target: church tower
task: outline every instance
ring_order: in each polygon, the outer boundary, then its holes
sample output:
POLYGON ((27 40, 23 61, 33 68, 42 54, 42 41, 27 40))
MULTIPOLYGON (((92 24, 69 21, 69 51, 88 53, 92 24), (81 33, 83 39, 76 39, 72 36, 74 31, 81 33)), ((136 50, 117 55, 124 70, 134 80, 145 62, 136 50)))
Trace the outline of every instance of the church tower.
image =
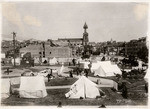
POLYGON ((86 29, 88 29, 88 27, 86 23, 86 21, 83 27, 84 28, 83 39, 83 46, 87 45, 89 41, 88 37, 88 33, 87 33, 86 29))

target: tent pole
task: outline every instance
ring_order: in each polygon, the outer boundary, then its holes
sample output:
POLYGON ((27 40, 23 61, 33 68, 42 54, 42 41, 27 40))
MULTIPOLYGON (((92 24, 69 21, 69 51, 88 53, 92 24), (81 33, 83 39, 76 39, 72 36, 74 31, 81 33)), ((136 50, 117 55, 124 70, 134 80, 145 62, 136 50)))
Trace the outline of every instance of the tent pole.
POLYGON ((85 81, 84 83, 84 95, 86 99, 86 92, 85 81))

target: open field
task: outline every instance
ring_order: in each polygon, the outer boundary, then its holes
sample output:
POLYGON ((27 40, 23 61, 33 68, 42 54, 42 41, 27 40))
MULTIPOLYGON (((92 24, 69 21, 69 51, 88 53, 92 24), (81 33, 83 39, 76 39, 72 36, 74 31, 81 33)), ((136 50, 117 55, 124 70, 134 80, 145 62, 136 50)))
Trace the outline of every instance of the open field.
POLYGON ((100 88, 106 93, 106 97, 105 98, 91 99, 69 99, 65 98, 65 93, 66 93, 70 90, 68 89, 59 89, 47 90, 48 96, 47 96, 44 98, 31 99, 23 98, 18 98, 17 95, 13 95, 8 98, 9 99, 2 100, 2 105, 13 106, 17 105, 18 106, 23 106, 27 105, 29 106, 36 105, 45 106, 54 105, 58 105, 58 102, 62 101, 62 105, 94 105, 98 105, 105 104, 106 106, 109 105, 135 105, 133 106, 140 105, 146 105, 147 103, 147 98, 140 98, 136 95, 134 95, 134 97, 136 96, 136 99, 133 99, 133 97, 129 99, 123 99, 121 95, 117 94, 114 92, 109 88, 100 88))
MULTIPOLYGON (((4 106, 27 106, 25 105, 32 106, 36 105, 45 106, 54 106, 58 105, 58 102, 62 101, 62 105, 67 106, 73 105, 74 106, 80 105, 81 106, 85 105, 88 106, 100 106, 101 104, 110 105, 131 105, 135 106, 139 105, 143 106, 147 105, 148 98, 146 94, 145 95, 144 84, 144 80, 140 80, 142 81, 135 81, 131 84, 129 84, 128 88, 128 99, 124 99, 121 94, 118 94, 118 93, 111 90, 111 88, 104 87, 100 88, 101 90, 105 92, 106 96, 107 97, 102 98, 92 99, 69 99, 65 98, 65 92, 66 94, 69 90, 69 88, 59 89, 47 89, 47 91, 48 95, 44 98, 33 99, 19 98, 18 97, 18 93, 19 92, 15 93, 8 98, 1 101, 1 105, 4 106)), ((76 78, 69 78, 61 77, 59 78, 51 79, 50 82, 47 82, 47 78, 45 78, 46 82, 45 80, 46 87, 60 86, 71 85, 78 79, 76 78)), ((8 77, 16 76, 20 77, 20 72, 22 72, 25 70, 23 69, 17 68, 19 69, 11 69, 14 71, 7 75, 3 74, 4 77, 10 76, 8 77)), ((46 68, 47 68, 47 66, 43 66, 37 67, 30 68, 30 70, 35 71, 40 71, 46 68)), ((19 88, 19 84, 16 84, 11 87, 15 88, 19 88)), ((70 69, 66 68, 66 72, 70 69)), ((57 67, 53 67, 51 68, 55 68, 57 67)), ((69 74, 67 73, 66 73, 67 75, 69 74)), ((58 68, 60 68, 59 66, 58 68)), ((76 75, 75 73, 74 75, 76 75)))

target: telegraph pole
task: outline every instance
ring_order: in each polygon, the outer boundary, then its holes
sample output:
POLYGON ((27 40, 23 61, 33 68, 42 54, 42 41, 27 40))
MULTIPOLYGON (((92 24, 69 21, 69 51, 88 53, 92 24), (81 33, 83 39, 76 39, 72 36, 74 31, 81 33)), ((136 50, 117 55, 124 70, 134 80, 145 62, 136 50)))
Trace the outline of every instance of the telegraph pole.
POLYGON ((16 56, 15 47, 16 49, 15 45, 15 41, 16 33, 15 32, 11 33, 13 34, 13 39, 14 51, 14 58, 13 56, 14 60, 14 68, 16 66, 15 59, 16 56))

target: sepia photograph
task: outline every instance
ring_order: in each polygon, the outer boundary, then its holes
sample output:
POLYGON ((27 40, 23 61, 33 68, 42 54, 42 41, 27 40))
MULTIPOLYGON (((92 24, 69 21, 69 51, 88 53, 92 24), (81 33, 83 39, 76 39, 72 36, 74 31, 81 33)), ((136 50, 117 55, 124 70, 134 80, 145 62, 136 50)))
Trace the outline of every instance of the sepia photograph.
POLYGON ((148 108, 148 93, 149 85, 148 81, 149 44, 148 35, 149 23, 148 19, 150 19, 149 10, 149 2, 54 2, 16 1, 10 2, 1 2, 1 74, 1 92, 1 107, 14 106, 50 106, 58 108, 68 107, 95 108, 128 107, 134 107, 139 106, 148 108))

